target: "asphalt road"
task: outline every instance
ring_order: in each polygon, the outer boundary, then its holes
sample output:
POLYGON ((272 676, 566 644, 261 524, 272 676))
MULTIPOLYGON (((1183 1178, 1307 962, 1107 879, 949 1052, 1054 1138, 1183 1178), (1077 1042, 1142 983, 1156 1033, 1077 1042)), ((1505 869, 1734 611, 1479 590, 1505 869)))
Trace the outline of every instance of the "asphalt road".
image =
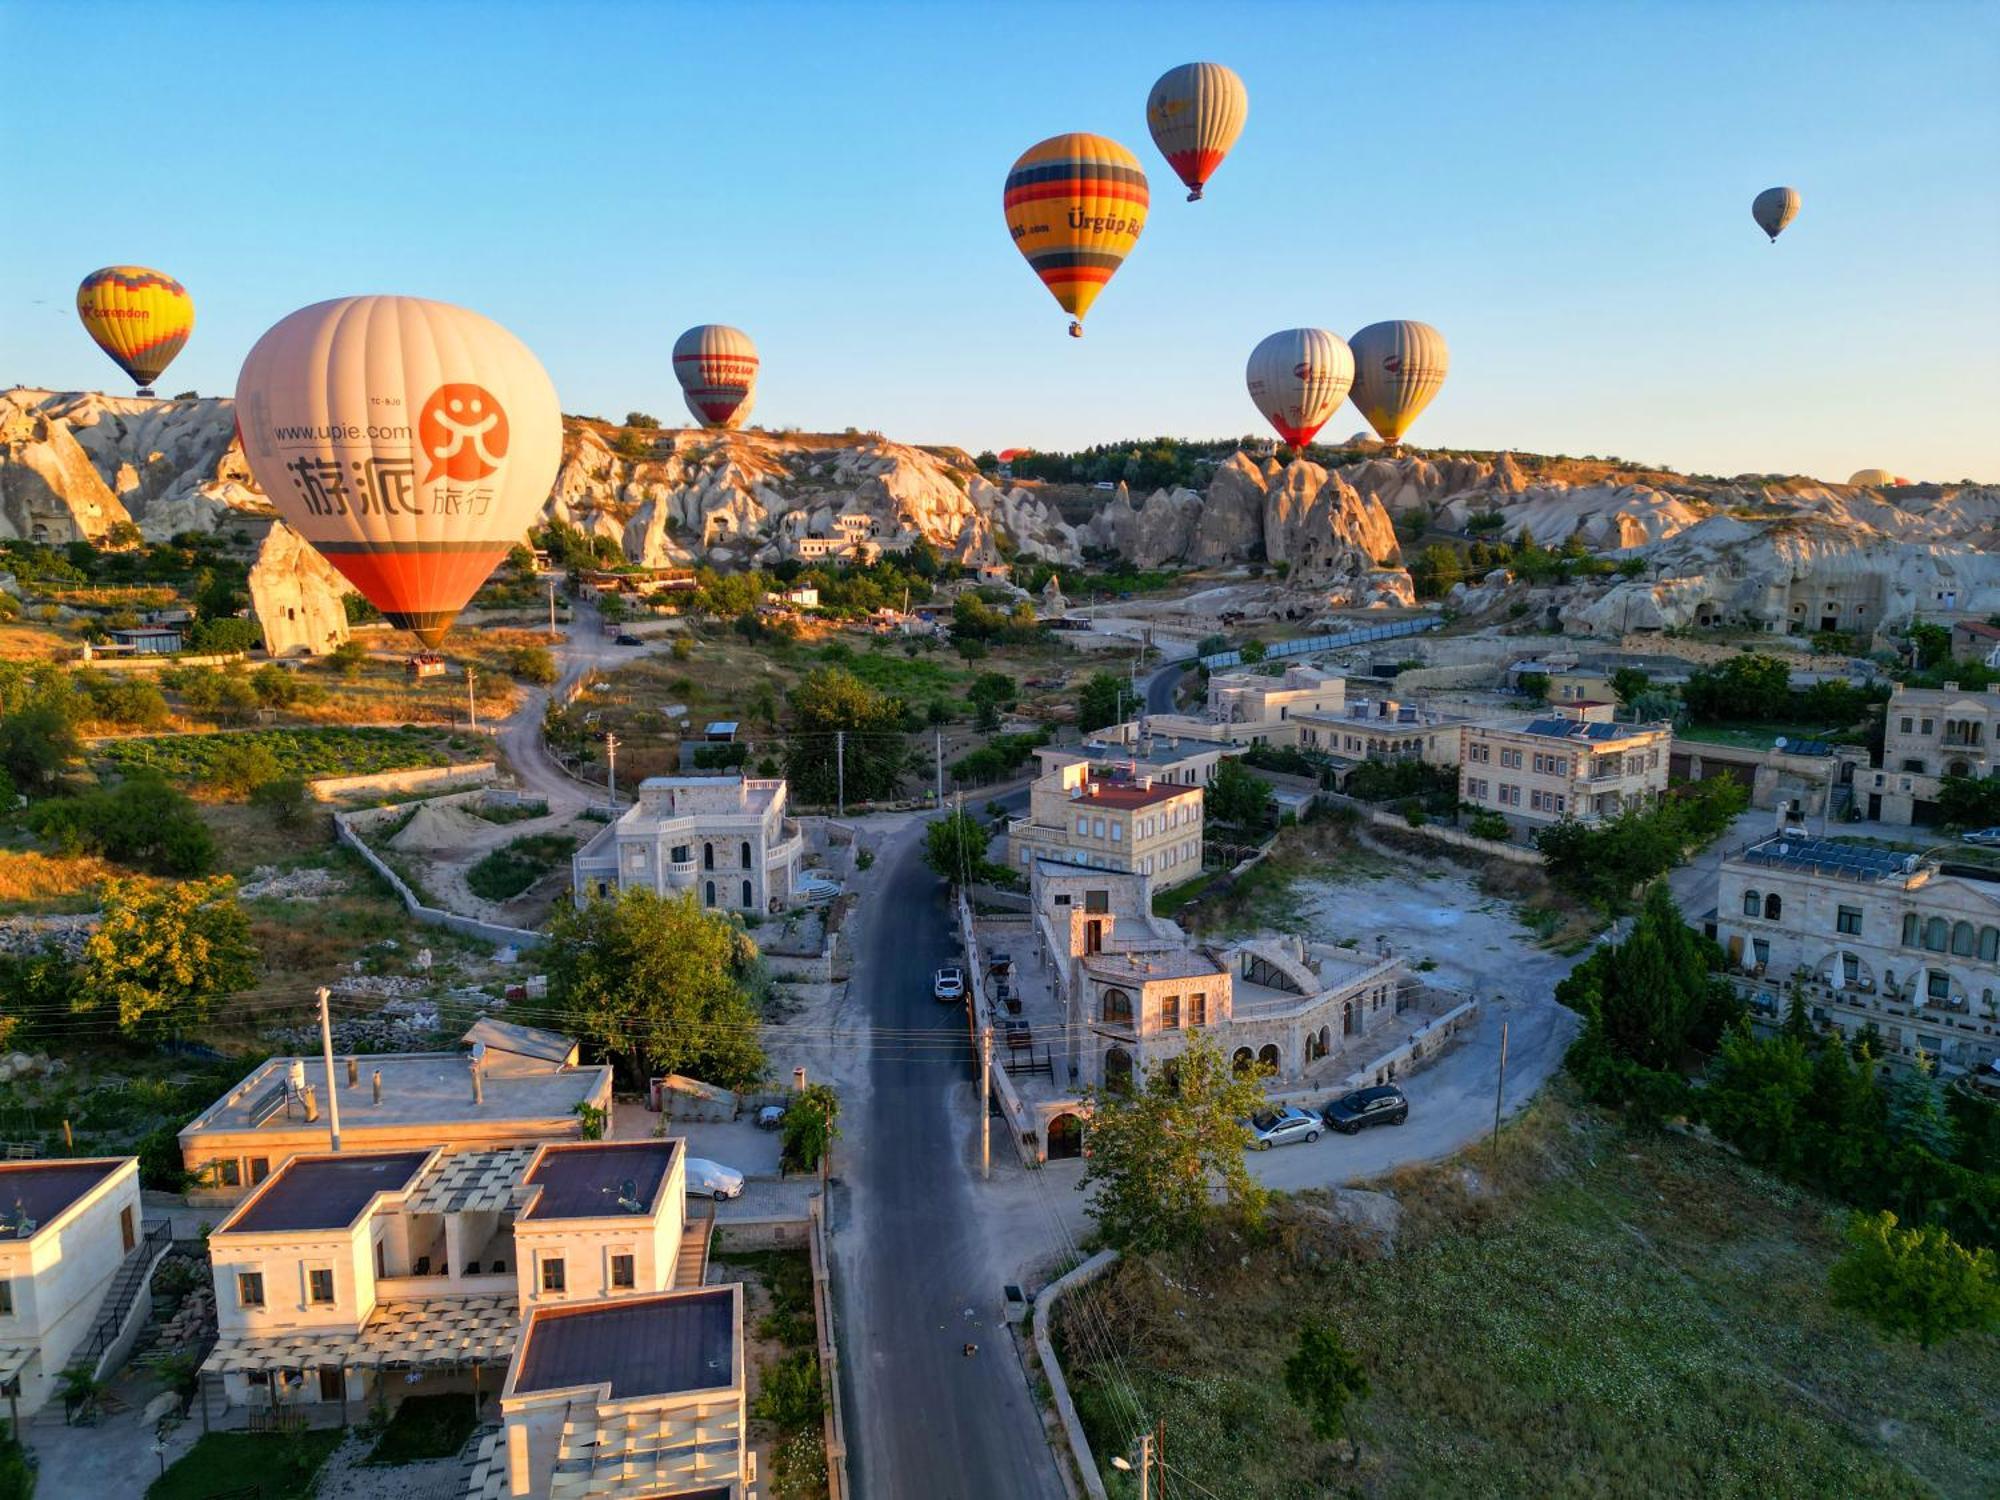
POLYGON ((1175 712, 1174 697, 1179 680, 1186 668, 1180 665, 1170 665, 1160 669, 1147 679, 1145 708, 1149 714, 1165 714, 1175 712))
POLYGON ((849 994, 866 997, 869 1024, 879 1029, 871 1046, 865 1116, 849 1134, 840 1172, 847 1192, 834 1237, 851 1478, 860 1500, 1063 1500, 1064 1494, 1042 1426, 1001 1318, 1001 1289, 971 1196, 972 1060, 961 1009, 937 1005, 930 994, 933 970, 957 957, 943 891, 921 860, 922 823, 914 824, 882 847, 866 918, 856 942, 849 994))

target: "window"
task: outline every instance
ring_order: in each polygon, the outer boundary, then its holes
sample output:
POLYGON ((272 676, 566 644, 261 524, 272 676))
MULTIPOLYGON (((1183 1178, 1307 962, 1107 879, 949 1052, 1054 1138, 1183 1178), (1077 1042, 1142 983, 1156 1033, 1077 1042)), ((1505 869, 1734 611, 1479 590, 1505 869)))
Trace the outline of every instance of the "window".
POLYGON ((343 1398, 344 1390, 343 1372, 339 1366, 320 1366, 318 1370, 319 1395, 322 1401, 337 1402, 343 1398))
POLYGON ((1181 1027, 1181 1001, 1179 995, 1167 995, 1161 999, 1161 1028, 1167 1030, 1175 1030, 1181 1027))
POLYGON ((1121 989, 1111 988, 1104 991, 1101 998, 1101 1018, 1104 1022, 1114 1024, 1130 1024, 1132 1017, 1132 1004, 1129 994, 1121 989))
POLYGON ((1920 733, 1927 736, 1934 732, 1934 721, 1929 718, 1924 718, 1921 722, 1920 733))
POLYGON ((1522 752, 1518 749, 1503 749, 1500 762, 1503 768, 1519 769, 1522 765, 1522 752))
POLYGON ((1780 919, 1782 912, 1782 901, 1778 894, 1772 893, 1765 898, 1764 909, 1764 919, 1771 921, 1776 921, 1780 919))
POLYGON ((705 882, 705 906, 713 908, 716 904, 716 883, 712 880, 705 882))
POLYGON ((1743 897, 1743 912, 1745 916, 1755 918, 1759 916, 1761 909, 1761 895, 1756 889, 1747 889, 1743 897))
POLYGON ((1105 836, 1105 826, 1103 817, 1097 817, 1092 820, 1092 836, 1100 839, 1105 836))
POLYGON ((241 1164, 238 1159, 225 1159, 217 1162, 217 1181, 221 1187, 237 1187, 242 1185, 241 1164))
POLYGON ((1857 908, 1841 906, 1837 908, 1836 926, 1839 933, 1858 936, 1862 931, 1862 911, 1857 908))
POLYGON ((1974 929, 1970 923, 1965 921, 1959 921, 1953 924, 1950 951, 1957 956, 1972 956, 1976 950, 1976 938, 1974 929))
POLYGON ((1113 842, 1122 842, 1122 825, 1115 821, 1110 826, 1110 837, 1113 842))
POLYGON ((713 870, 715 866, 714 857, 714 847, 712 843, 705 842, 703 848, 703 866, 705 870, 713 870))
POLYGON ((635 1287, 634 1256, 629 1253, 614 1253, 610 1259, 610 1284, 615 1289, 631 1289, 635 1287))
POLYGON ((15 1309, 11 1280, 0 1280, 0 1316, 13 1316, 15 1309))
POLYGON ((1902 945, 1908 947, 1919 947, 1921 922, 1916 914, 1906 914, 1903 919, 1902 932, 1902 945))
POLYGON ((1469 750, 1469 757, 1472 761, 1480 763, 1488 763, 1490 759, 1490 746, 1484 743, 1474 743, 1469 750))
POLYGON ((747 869, 752 868, 751 844, 747 841, 742 841, 740 848, 740 862, 742 868, 747 869))
POLYGON ((1108 890, 1085 890, 1084 895, 1084 909, 1087 913, 1096 914, 1108 913, 1108 890))
POLYGON ((1079 815, 1076 820, 1076 832, 1078 836, 1087 836, 1089 831, 1089 817, 1079 815))
POLYGON ((1930 1000, 1940 1002, 1948 1000, 1950 996, 1950 977, 1947 971, 1932 969, 1927 972, 1926 994, 1930 1000))
POLYGON ((308 1273, 308 1291, 309 1301, 314 1304, 329 1305, 335 1301, 334 1275, 330 1268, 309 1268, 308 1273))
POLYGON ((1899 722, 1899 732, 1905 734, 1909 734, 1913 732, 1913 719, 1909 716, 1902 716, 1899 722))
POLYGON ((566 1291, 566 1271, 564 1259, 556 1257, 547 1257, 541 1261, 541 1290, 546 1293, 560 1293, 566 1291))
POLYGON ((244 1272, 237 1275, 237 1283, 239 1306, 244 1308, 261 1307, 265 1306, 264 1285, 262 1272, 244 1272))
POLYGON ((1753 944, 1754 962, 1760 969, 1769 963, 1770 945, 1768 941, 1763 939, 1754 939, 1753 944))
POLYGON ((745 909, 751 908, 754 903, 754 899, 752 882, 747 879, 741 882, 742 904, 745 909))
POLYGON ((1979 929, 1978 957, 1987 962, 1993 962, 2000 959, 2000 930, 1990 926, 1984 926, 1979 929))
POLYGON ((270 1170, 269 1159, 264 1157, 258 1157, 249 1159, 249 1180, 251 1184, 261 1183, 269 1174, 270 1170))
POLYGON ((1191 1028, 1204 1027, 1207 1023, 1206 993, 1192 993, 1187 998, 1187 1025, 1191 1028))
POLYGON ((1933 917, 1925 923, 1923 947, 1932 951, 1944 952, 1948 946, 1949 932, 1948 924, 1942 917, 1933 917))
POLYGON ((672 846, 670 853, 670 858, 673 863, 682 864, 692 862, 691 846, 687 845, 672 846))

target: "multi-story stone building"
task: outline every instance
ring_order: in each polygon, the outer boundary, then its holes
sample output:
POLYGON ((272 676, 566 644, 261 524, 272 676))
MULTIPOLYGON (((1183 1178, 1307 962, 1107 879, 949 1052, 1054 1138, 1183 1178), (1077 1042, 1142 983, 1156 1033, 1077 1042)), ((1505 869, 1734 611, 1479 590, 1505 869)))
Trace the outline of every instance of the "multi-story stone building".
POLYGON ((1346 678, 1306 664, 1291 664, 1278 676, 1248 670, 1211 675, 1204 710, 1198 714, 1160 714, 1147 716, 1151 733, 1172 738, 1236 745, 1266 744, 1286 747, 1298 743, 1297 720, 1301 715, 1339 714, 1345 704, 1346 678))
POLYGON ((1934 776, 1988 777, 2000 768, 2000 760, 1995 759, 1996 734, 2000 734, 2000 685, 1983 690, 1962 690, 1954 683, 1935 689, 1896 687, 1886 711, 1882 769, 1887 772, 1934 776))
POLYGON ((1655 802, 1666 791, 1672 731, 1668 724, 1636 725, 1614 723, 1608 705, 1566 705, 1521 725, 1474 724, 1462 727, 1459 761, 1461 798, 1479 809, 1501 813, 1516 829, 1527 831, 1568 819, 1591 822, 1655 802))
POLYGON ((787 784, 783 779, 734 776, 651 777, 641 782, 636 803, 573 856, 574 895, 578 903, 638 886, 662 894, 691 890, 705 907, 764 914, 794 904, 805 844, 798 823, 786 815, 787 784))
POLYGON ((1815 1018, 1852 1034, 1873 1026, 1887 1055, 1928 1054, 1949 1072, 1982 1067, 2000 1053, 2000 877, 1981 869, 1781 831, 1721 863, 1713 930, 1740 989, 1765 1014, 1781 1014, 1793 979, 1804 984, 1815 1018))
POLYGON ((1034 752, 1045 776, 1068 765, 1085 764, 1097 767, 1101 774, 1111 774, 1121 769, 1133 776, 1144 775, 1159 784, 1207 787, 1221 761, 1235 752, 1234 747, 1215 741, 1189 740, 1157 733, 1141 720, 1101 728, 1079 746, 1040 746, 1034 752))
POLYGON ((1029 814, 1008 823, 1006 860, 1025 872, 1039 859, 1139 874, 1161 888, 1176 885, 1202 873, 1203 791, 1200 785, 1171 784, 1115 767, 1106 773, 1086 761, 1060 766, 1032 783, 1029 814))
POLYGON ((1353 699, 1340 712, 1295 714, 1298 749, 1325 754, 1349 765, 1372 761, 1417 760, 1436 767, 1458 765, 1461 728, 1471 721, 1386 697, 1353 699))

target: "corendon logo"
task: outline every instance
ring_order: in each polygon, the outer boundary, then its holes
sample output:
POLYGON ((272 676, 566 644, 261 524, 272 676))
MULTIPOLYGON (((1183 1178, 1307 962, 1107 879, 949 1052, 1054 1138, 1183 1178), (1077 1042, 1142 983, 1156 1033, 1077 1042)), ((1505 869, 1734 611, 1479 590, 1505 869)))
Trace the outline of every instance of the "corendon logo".
POLYGON ((440 387, 422 404, 418 424, 419 443, 430 467, 423 480, 427 485, 442 475, 461 482, 482 479, 495 471, 508 451, 509 429, 505 412, 488 390, 472 383, 452 383, 440 387))
POLYGON ((1382 367, 1387 373, 1398 374, 1402 372, 1403 362, 1399 355, 1386 356, 1382 361, 1382 367))

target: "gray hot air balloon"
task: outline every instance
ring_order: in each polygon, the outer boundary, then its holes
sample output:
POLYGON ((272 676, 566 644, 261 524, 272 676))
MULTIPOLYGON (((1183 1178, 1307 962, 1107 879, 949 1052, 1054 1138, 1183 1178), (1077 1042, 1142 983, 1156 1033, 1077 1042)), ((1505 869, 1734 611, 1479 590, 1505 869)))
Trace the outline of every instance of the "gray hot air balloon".
POLYGON ((1799 212, 1802 198, 1796 189, 1786 186, 1768 188, 1757 195, 1752 206, 1753 217, 1773 243, 1799 212))
POLYGON ((1354 362, 1353 401, 1385 444, 1399 445, 1406 431, 1435 395, 1449 372, 1449 356, 1444 337, 1433 326, 1417 321, 1392 321, 1368 325, 1348 340, 1354 362))

